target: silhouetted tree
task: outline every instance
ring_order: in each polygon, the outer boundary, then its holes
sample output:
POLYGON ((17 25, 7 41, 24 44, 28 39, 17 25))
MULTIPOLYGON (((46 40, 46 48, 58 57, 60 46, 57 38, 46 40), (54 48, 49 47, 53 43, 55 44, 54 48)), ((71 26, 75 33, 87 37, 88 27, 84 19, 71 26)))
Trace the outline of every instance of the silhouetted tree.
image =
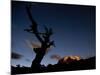
POLYGON ((39 48, 33 48, 33 49, 36 54, 35 58, 32 62, 31 68, 39 67, 41 62, 43 58, 46 53, 47 49, 51 47, 49 46, 55 46, 54 43, 54 41, 51 41, 50 38, 53 33, 52 28, 47 28, 49 27, 44 26, 45 32, 39 32, 37 23, 35 21, 32 16, 31 12, 31 8, 29 7, 30 6, 26 7, 26 10, 29 18, 32 24, 29 29, 26 29, 24 30, 30 33, 34 34, 41 44, 41 47, 39 48))

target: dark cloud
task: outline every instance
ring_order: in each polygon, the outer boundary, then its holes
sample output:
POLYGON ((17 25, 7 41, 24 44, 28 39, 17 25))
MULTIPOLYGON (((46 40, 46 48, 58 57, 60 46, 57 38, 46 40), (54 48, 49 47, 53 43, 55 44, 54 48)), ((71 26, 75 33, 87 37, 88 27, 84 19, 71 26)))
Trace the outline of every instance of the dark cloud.
POLYGON ((11 58, 14 59, 20 59, 24 56, 20 54, 15 52, 12 52, 11 54, 11 58))
POLYGON ((30 62, 30 59, 24 59, 28 62, 30 62))
POLYGON ((51 58, 54 59, 60 60, 61 58, 61 56, 57 55, 52 55, 51 58))

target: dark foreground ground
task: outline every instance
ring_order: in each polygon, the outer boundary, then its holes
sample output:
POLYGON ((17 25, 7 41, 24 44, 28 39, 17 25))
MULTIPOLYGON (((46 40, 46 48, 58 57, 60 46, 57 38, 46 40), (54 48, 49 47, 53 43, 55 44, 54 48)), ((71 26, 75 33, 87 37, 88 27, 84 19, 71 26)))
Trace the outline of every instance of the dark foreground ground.
POLYGON ((18 74, 22 74, 35 73, 39 73, 50 72, 54 72, 65 71, 69 71, 82 70, 96 69, 96 58, 94 57, 90 57, 92 58, 84 59, 85 60, 82 59, 78 61, 73 62, 68 64, 62 64, 58 62, 57 64, 53 65, 50 64, 46 67, 42 65, 40 65, 36 68, 37 67, 33 68, 28 67, 24 67, 16 66, 18 67, 11 66, 11 74, 13 75, 18 74))

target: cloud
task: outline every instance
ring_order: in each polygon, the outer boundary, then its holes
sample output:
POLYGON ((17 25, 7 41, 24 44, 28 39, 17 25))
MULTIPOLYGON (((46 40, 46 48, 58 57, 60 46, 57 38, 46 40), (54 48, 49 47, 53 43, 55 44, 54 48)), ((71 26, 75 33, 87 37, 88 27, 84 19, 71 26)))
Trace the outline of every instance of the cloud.
POLYGON ((30 62, 30 59, 24 59, 28 62, 30 62))
MULTIPOLYGON (((35 41, 25 40, 25 41, 27 45, 27 46, 33 50, 33 48, 40 48, 41 47, 41 43, 35 41)), ((51 47, 47 48, 46 52, 47 54, 50 50, 51 52, 51 50, 53 47, 54 46, 49 46, 51 47)))
POLYGON ((47 54, 52 50, 53 46, 50 46, 50 47, 46 49, 46 54, 47 54))
POLYGON ((60 60, 61 58, 61 56, 57 55, 52 55, 51 58, 54 59, 60 60))
POLYGON ((25 40, 28 46, 33 49, 34 48, 40 48, 41 46, 42 45, 38 42, 34 42, 29 40, 25 40))
POLYGON ((24 56, 20 54, 15 52, 12 52, 11 54, 11 58, 14 59, 16 59, 17 60, 22 58, 24 56))

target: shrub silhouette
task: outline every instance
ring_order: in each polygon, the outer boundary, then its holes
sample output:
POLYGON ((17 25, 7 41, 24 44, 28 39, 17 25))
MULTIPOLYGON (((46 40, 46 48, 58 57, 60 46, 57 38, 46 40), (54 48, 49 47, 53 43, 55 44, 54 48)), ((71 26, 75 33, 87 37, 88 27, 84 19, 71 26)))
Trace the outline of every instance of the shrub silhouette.
POLYGON ((75 61, 67 64, 65 63, 59 63, 59 60, 57 64, 51 65, 53 64, 48 64, 48 66, 47 67, 43 65, 40 65, 39 68, 35 68, 25 67, 20 67, 20 65, 17 65, 17 67, 11 66, 12 71, 11 69, 12 72, 10 73, 15 74, 22 74, 33 73, 37 73, 48 72, 52 72, 65 71, 69 71, 78 70, 82 70, 95 69, 96 68, 96 64, 95 59, 97 58, 94 57, 90 57, 92 58, 84 59, 80 59, 79 61, 75 61))

